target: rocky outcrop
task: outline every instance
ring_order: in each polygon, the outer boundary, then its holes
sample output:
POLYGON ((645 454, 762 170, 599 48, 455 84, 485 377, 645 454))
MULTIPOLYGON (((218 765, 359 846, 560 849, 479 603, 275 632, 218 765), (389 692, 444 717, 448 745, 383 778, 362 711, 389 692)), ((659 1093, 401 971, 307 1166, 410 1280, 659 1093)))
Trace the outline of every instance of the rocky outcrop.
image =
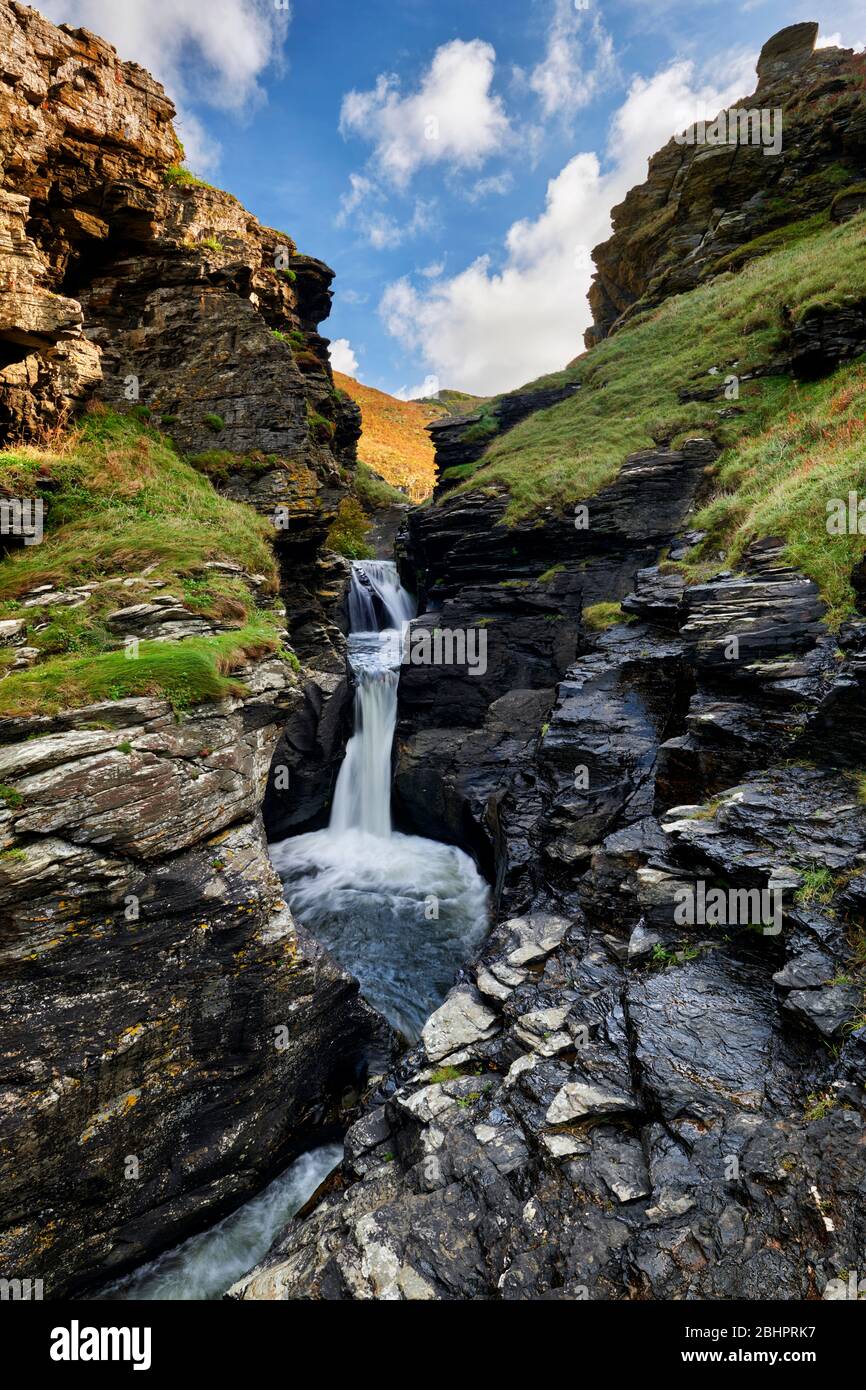
MULTIPOLYGON (((275 640, 230 657, 231 691, 217 701, 123 698, 3 720, 0 737, 0 939, 4 984, 0 1033, 0 1173, 6 1194, 0 1233, 0 1275, 43 1278, 46 1298, 85 1290, 171 1246, 243 1202, 316 1136, 344 1127, 370 1059, 384 1048, 380 1022, 359 999, 357 984, 292 921, 268 858, 260 806, 278 796, 273 768, 294 778, 307 755, 312 711, 333 700, 333 740, 320 775, 306 765, 308 815, 320 813, 341 730, 343 562, 326 552, 327 533, 350 481, 360 423, 356 406, 336 395, 319 326, 330 310, 332 272, 280 232, 264 228, 233 198, 191 178, 172 128, 173 106, 151 77, 86 30, 55 28, 22 3, 0 1, 0 439, 50 442, 74 410, 93 398, 161 428, 219 491, 273 521, 286 629, 298 662, 267 654, 275 640)), ((204 617, 182 586, 153 576, 145 535, 128 571, 62 587, 46 581, 19 595, 20 616, 3 621, 0 643, 12 649, 3 673, 31 667, 46 655, 30 641, 51 614, 98 606, 108 652, 135 641, 177 644, 230 633, 245 605, 225 600, 222 618, 204 617)), ((215 575, 249 590, 252 611, 273 607, 272 580, 217 559, 194 570, 200 585, 215 575)), ((53 482, 46 482, 50 526, 53 482)))
MULTIPOLYGON (((671 295, 681 294, 721 271, 735 269, 773 244, 793 224, 821 216, 828 220, 837 198, 862 183, 866 172, 866 104, 863 97, 864 59, 850 50, 815 48, 819 25, 802 22, 782 31, 767 42, 758 61, 758 89, 724 114, 724 127, 717 130, 711 117, 703 141, 691 127, 691 143, 672 140, 650 160, 648 178, 613 210, 613 236, 592 253, 598 270, 589 294, 594 323, 585 336, 590 347, 634 316, 671 295), (730 125, 748 112, 767 113, 767 137, 730 138, 730 125), (765 153, 777 127, 781 146, 777 153, 765 153)), ((849 198, 850 215, 860 204, 849 198)))
MULTIPOLYGON (((863 734, 864 624, 856 620, 831 633, 818 587, 789 566, 781 541, 764 535, 747 547, 735 574, 707 554, 703 581, 689 584, 676 562, 706 539, 689 523, 721 452, 714 438, 665 442, 624 459, 618 478, 595 495, 515 521, 496 485, 446 492, 469 477, 492 436, 481 409, 473 420, 438 427, 449 475, 432 506, 410 514, 400 550, 403 573, 422 601, 415 633, 484 632, 487 665, 403 666, 394 801, 401 826, 471 848, 492 883, 497 925, 422 1033, 422 1041, 375 1090, 347 1137, 343 1165, 232 1296, 239 1299, 813 1299, 827 1296, 862 1248, 866 1228, 856 1196, 866 1177, 864 961, 866 816, 857 750, 863 734)), ((784 176, 761 151, 671 145, 652 162, 649 184, 626 199, 613 240, 598 256, 607 300, 596 290, 599 337, 625 315, 760 253, 753 240, 799 219, 828 214, 835 183, 862 177, 862 62, 852 54, 814 49, 814 26, 797 26, 764 48, 757 102, 785 108, 784 176)), ((825 374, 859 349, 860 305, 826 305, 785 328, 769 370, 796 377, 825 374)))
POLYGON ((522 420, 539 410, 548 408, 568 398, 580 387, 574 381, 548 383, 543 380, 495 399, 482 410, 455 417, 448 416, 433 422, 428 428, 436 450, 437 478, 434 496, 438 499, 459 483, 468 468, 480 458, 493 440, 506 433, 522 420))
MULTIPOLYGON (((573 664, 554 692, 545 727, 533 736, 529 697, 505 696, 491 707, 484 728, 498 730, 498 764, 472 731, 456 730, 463 783, 446 767, 437 803, 430 768, 445 749, 445 729, 417 734, 414 754, 428 746, 429 802, 474 817, 486 777, 487 817, 496 807, 502 917, 476 960, 423 1031, 422 1044, 369 1100, 367 1111, 348 1134, 343 1168, 232 1296, 243 1299, 818 1299, 856 1256, 866 1232, 856 1194, 865 1177, 861 947, 866 817, 858 784, 832 749, 813 765, 819 731, 832 726, 840 753, 860 688, 860 627, 845 636, 841 656, 817 624, 813 597, 773 567, 773 550, 759 548, 738 619, 751 636, 738 657, 720 666, 712 641, 694 638, 707 599, 661 604, 661 622, 614 628, 573 664), (683 725, 701 738, 692 760, 690 804, 670 804, 672 748, 683 725), (741 895, 748 913, 683 917, 677 909, 687 891, 699 903, 715 888, 741 895), (748 778, 737 782, 731 752, 750 762, 748 778), (788 628, 781 656, 775 624, 788 628)), ((643 574, 641 600, 672 589, 643 574)))

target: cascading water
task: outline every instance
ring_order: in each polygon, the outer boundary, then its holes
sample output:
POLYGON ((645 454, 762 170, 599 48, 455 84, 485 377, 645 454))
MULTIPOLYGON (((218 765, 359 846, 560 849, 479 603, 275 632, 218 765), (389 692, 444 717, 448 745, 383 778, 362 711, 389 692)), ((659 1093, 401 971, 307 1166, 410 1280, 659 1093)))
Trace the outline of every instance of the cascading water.
POLYGON ((343 1152, 342 1144, 330 1144, 303 1155, 256 1197, 208 1230, 192 1238, 100 1292, 97 1296, 100 1300, 167 1301, 213 1300, 221 1298, 230 1287, 262 1259, 279 1233, 341 1160, 343 1152))
MULTIPOLYGON (((390 801, 392 747, 396 721, 402 624, 415 615, 411 598, 400 585, 394 563, 366 561, 354 563, 349 605, 349 659, 356 680, 355 725, 337 781, 329 829, 292 838, 271 846, 271 857, 284 882, 286 897, 296 915, 359 980, 366 998, 411 1040, 448 991, 458 967, 481 941, 487 926, 488 890, 470 857, 455 847, 392 831, 390 801)), ((99 1293, 101 1299, 190 1300, 219 1298, 262 1258, 281 1229, 341 1158, 341 1146, 330 1145, 303 1156, 263 1192, 220 1223, 99 1293)))
POLYGON ((487 927, 488 891, 471 858, 455 847, 392 831, 390 799, 392 747, 396 721, 402 627, 415 613, 411 598, 400 585, 394 563, 365 560, 354 564, 348 609, 350 622, 349 659, 356 680, 355 725, 338 778, 328 830, 302 835, 271 846, 271 859, 283 879, 286 898, 296 916, 359 980, 366 998, 411 1040, 451 986, 457 967, 480 941, 487 927))

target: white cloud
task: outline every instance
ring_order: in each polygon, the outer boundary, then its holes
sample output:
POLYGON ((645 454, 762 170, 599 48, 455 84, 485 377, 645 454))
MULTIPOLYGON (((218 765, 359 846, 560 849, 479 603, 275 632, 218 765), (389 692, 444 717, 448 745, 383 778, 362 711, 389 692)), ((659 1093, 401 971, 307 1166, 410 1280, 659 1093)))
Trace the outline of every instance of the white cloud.
POLYGON ((479 202, 492 195, 503 196, 510 192, 514 185, 514 176, 509 170, 501 174, 480 179, 466 192, 465 197, 472 203, 479 202))
POLYGON ((341 338, 331 342, 329 349, 330 362, 333 370, 349 376, 356 377, 359 367, 358 359, 348 339, 341 338))
POLYGON ((430 374, 422 382, 410 387, 402 387, 394 393, 396 398, 405 401, 424 399, 429 399, 437 397, 440 390, 440 380, 435 374, 430 374))
POLYGON ((436 204, 431 200, 415 199, 412 209, 401 221, 385 209, 385 193, 375 180, 353 172, 350 176, 350 190, 341 196, 339 209, 335 220, 337 226, 357 231, 375 250, 394 249, 409 239, 431 229, 436 204))
POLYGON ((289 9, 278 9, 271 0, 152 0, 38 0, 38 8, 52 21, 86 27, 114 43, 122 59, 135 61, 156 75, 179 106, 178 127, 186 145, 188 162, 201 170, 214 166, 219 147, 207 136, 200 122, 186 110, 191 100, 238 112, 264 99, 259 79, 270 64, 279 58, 290 20, 289 9))
POLYGON ((418 288, 406 277, 386 287, 379 309, 387 330, 450 387, 486 394, 512 388, 565 364, 582 349, 582 333, 591 320, 585 298, 593 272, 588 250, 610 234, 609 209, 621 200, 630 187, 646 178, 646 159, 694 117, 695 109, 706 106, 715 113, 754 86, 754 55, 745 58, 738 56, 719 77, 719 85, 697 79, 693 63, 676 62, 649 80, 636 78, 612 123, 605 170, 597 153, 578 153, 548 185, 545 207, 536 218, 516 221, 506 234, 502 267, 495 269, 489 256, 482 256, 454 277, 418 288))
POLYGON ((572 115, 591 100, 603 81, 612 79, 617 73, 612 39, 603 26, 597 15, 593 16, 587 33, 585 17, 588 12, 577 7, 573 0, 553 0, 554 8, 548 35, 545 57, 529 75, 529 86, 540 99, 544 118, 556 115, 572 115), (584 51, 588 41, 594 49, 594 63, 587 69, 584 51))
POLYGON ((342 291, 340 296, 344 302, 353 305, 363 305, 367 303, 369 299, 369 295, 348 288, 348 290, 342 291))
POLYGON ((373 90, 348 92, 342 102, 340 128, 343 135, 356 134, 373 145, 375 165, 389 182, 404 189, 420 166, 445 161, 453 168, 478 168, 489 155, 501 149, 512 132, 501 99, 491 93, 496 54, 491 45, 477 39, 471 41, 453 40, 438 48, 416 91, 402 96, 396 76, 381 74, 373 90))

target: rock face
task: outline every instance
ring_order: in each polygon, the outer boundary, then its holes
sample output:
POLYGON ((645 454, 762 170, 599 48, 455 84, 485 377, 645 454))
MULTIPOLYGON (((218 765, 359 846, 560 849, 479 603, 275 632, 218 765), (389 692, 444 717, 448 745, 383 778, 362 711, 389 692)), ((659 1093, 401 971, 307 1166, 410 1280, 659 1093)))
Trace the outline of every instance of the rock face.
MULTIPOLYGON (((623 202, 613 210, 613 236, 593 252, 597 273, 589 295, 594 321, 585 338, 589 348, 631 317, 725 269, 737 269, 763 248, 759 240, 799 221, 841 210, 848 189, 855 191, 866 175, 866 111, 862 98, 864 57, 836 48, 815 49, 818 24, 803 22, 780 32, 765 45, 758 64, 759 88, 727 113, 725 137, 737 112, 782 112, 780 153, 766 155, 760 143, 716 141, 711 122, 704 142, 682 143, 673 139, 650 160, 647 182, 631 190, 623 202)), ((847 197, 848 216, 862 206, 857 198, 847 197)))
MULTIPOLYGON (((0 440, 40 442, 91 398, 148 417, 229 497, 274 520, 289 638, 304 667, 252 655, 235 675, 233 696, 178 714, 157 698, 124 699, 3 722, 0 728, 0 947, 4 981, 0 1027, 0 1172, 6 1196, 0 1228, 0 1275, 43 1278, 46 1298, 87 1289, 200 1229, 256 1191, 314 1136, 344 1124, 371 1053, 382 1049, 381 1024, 359 999, 357 984, 292 921, 267 855, 261 808, 278 742, 292 776, 307 750, 311 711, 334 701, 333 745, 307 773, 309 817, 322 810, 341 728, 343 562, 325 552, 325 540, 353 464, 359 412, 335 393, 319 323, 329 313, 332 272, 281 233, 263 228, 231 196, 189 180, 171 123, 174 108, 152 78, 91 33, 52 26, 23 4, 0 1, 0 440)), ((120 585, 105 624, 110 647, 127 637, 177 643, 219 631, 149 571, 63 590, 44 583, 22 604, 69 611, 120 585)), ((39 660, 23 619, 3 623, 0 642, 13 648, 13 672, 39 660)), ((264 578, 215 561, 258 596, 264 578)))
MULTIPOLYGON (((762 535, 745 551, 737 575, 721 570, 690 586, 671 564, 703 539, 688 523, 720 451, 710 438, 659 446, 624 459, 617 481, 565 512, 553 505, 507 525, 506 498, 491 487, 449 493, 450 483, 465 480, 509 411, 503 400, 434 430, 446 476, 433 506, 411 513, 400 547, 403 572, 422 600, 416 633, 470 630, 486 634, 486 665, 403 666, 394 801, 402 826, 470 847, 494 885, 497 925, 410 1053, 376 1089, 348 1135, 343 1166, 232 1295, 240 1299, 820 1299, 861 1256, 866 1229, 859 1193, 866 1178, 864 979, 866 812, 858 749, 863 733, 866 625, 858 619, 830 633, 816 585, 786 565, 781 541, 762 535)), ((607 335, 626 315, 750 258, 755 237, 813 215, 830 220, 830 201, 863 176, 862 58, 814 47, 815 25, 798 25, 771 40, 762 54, 755 106, 785 109, 783 152, 669 144, 616 214, 614 239, 597 253, 596 337, 607 335)), ((825 375, 858 348, 861 315, 855 304, 806 319, 783 337, 773 369, 790 376, 825 375)))

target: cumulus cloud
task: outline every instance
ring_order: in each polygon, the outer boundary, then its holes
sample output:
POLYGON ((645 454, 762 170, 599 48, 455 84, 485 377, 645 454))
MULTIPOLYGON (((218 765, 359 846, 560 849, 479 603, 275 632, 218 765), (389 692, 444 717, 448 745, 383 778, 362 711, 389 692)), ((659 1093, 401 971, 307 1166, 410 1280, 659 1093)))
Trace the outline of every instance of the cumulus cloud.
POLYGON ((537 217, 516 221, 507 232, 500 268, 484 255, 454 276, 418 288, 407 276, 386 287, 379 312, 388 331, 447 386, 487 394, 514 387, 563 365, 581 350, 582 333, 591 320, 585 300, 592 273, 589 249, 610 234, 609 209, 620 201, 631 186, 645 179, 647 157, 705 108, 715 113, 753 87, 755 57, 736 58, 718 84, 701 80, 691 62, 676 62, 649 79, 636 78, 613 120, 605 166, 595 152, 578 153, 548 185, 544 207, 537 217))
POLYGON ((437 398, 440 388, 439 378, 434 374, 430 374, 421 382, 409 387, 402 387, 394 393, 396 398, 405 401, 437 398))
POLYGON ((201 169, 212 166, 218 155, 218 147, 207 135, 200 121, 188 114, 188 104, 193 101, 239 112, 264 99, 259 79, 270 64, 279 58, 290 20, 289 6, 278 7, 270 0, 140 0, 39 0, 39 8, 50 20, 88 28, 112 42, 123 59, 135 61, 148 69, 162 82, 179 107, 178 127, 187 147, 188 161, 201 169))
POLYGON ((477 168, 511 136, 509 122, 500 98, 491 92, 496 57, 494 47, 480 40, 465 41, 457 39, 440 46, 416 90, 402 95, 397 76, 382 73, 372 90, 348 92, 342 102, 340 129, 344 135, 356 135, 372 144, 375 164, 387 181, 404 189, 420 166, 445 161, 450 168, 477 168))
POLYGON ((416 198, 409 211, 400 220, 386 209, 384 191, 372 180, 354 173, 350 177, 350 190, 341 196, 339 209, 335 220, 337 226, 355 231, 375 250, 389 250, 397 248, 405 241, 430 230, 434 223, 435 201, 416 198))
POLYGON ((329 349, 330 362, 333 370, 349 376, 356 377, 359 367, 358 359, 348 339, 340 338, 331 342, 329 349))
POLYGON ((617 74, 612 38, 596 15, 589 18, 588 6, 580 7, 571 0, 553 0, 553 11, 544 59, 532 70, 527 83, 539 98, 545 119, 557 115, 569 116, 590 102, 603 82, 611 80, 617 74), (586 59, 587 49, 592 49, 592 59, 588 66, 586 59))

